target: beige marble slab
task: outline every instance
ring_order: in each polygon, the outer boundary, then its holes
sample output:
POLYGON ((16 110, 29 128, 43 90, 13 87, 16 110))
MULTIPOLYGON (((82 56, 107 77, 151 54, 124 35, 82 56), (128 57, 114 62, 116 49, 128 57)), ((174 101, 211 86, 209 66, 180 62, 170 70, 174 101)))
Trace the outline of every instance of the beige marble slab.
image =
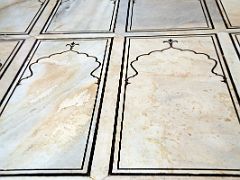
POLYGON ((123 62, 124 66, 120 89, 121 87, 120 96, 115 122, 116 128, 114 133, 115 139, 113 146, 114 150, 112 153, 112 174, 123 174, 173 174, 240 174, 240 158, 239 97, 227 69, 228 67, 226 60, 221 57, 221 53, 216 35, 207 35, 205 36, 184 36, 144 38, 127 38, 125 47, 126 51, 125 58, 123 62))
POLYGON ((109 32, 113 31, 115 23, 117 6, 118 2, 117 0, 87 0, 89 1, 81 0, 61 0, 56 2, 57 3, 53 11, 48 22, 45 27, 44 31, 47 31, 47 33, 68 33, 89 32, 109 32))
POLYGON ((239 13, 240 2, 237 0, 216 0, 223 17, 226 24, 227 28, 239 28, 240 26, 240 11, 239 13))
POLYGON ((0 78, 1 80, 3 76, 14 59, 15 56, 21 46, 23 42, 22 40, 10 40, 12 41, 2 40, 4 41, 0 41, 0 50, 1 48, 0 55, 0 78))
POLYGON ((0 27, 0 34, 25 34, 29 33, 43 10, 48 2, 48 0, 1 0, 0 7, 0 22, 1 20, 0 27))
POLYGON ((129 7, 128 24, 128 28, 127 26, 128 31, 156 31, 179 30, 185 30, 208 29, 212 28, 211 20, 209 16, 208 8, 207 8, 205 0, 160 0, 162 1, 154 0, 149 1, 147 0, 130 0, 129 7))
POLYGON ((17 83, 11 88, 10 96, 6 99, 1 107, 0 128, 0 173, 24 173, 28 172, 35 173, 80 173, 84 174, 88 173, 93 151, 93 144, 95 140, 101 107, 104 86, 105 82, 104 79, 108 62, 108 51, 110 43, 110 39, 84 40, 74 39, 76 40, 50 40, 38 41, 28 62, 26 67, 22 69, 22 72, 17 79, 17 83))

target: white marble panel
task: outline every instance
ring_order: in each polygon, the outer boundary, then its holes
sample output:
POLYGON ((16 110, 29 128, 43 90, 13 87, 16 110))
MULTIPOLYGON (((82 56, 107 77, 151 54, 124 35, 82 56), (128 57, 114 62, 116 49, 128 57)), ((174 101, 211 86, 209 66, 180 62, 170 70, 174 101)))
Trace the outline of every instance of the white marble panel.
POLYGON ((63 1, 58 1, 46 26, 44 31, 47 31, 47 33, 72 33, 85 32, 89 33, 90 32, 106 32, 113 31, 115 20, 117 4, 117 0, 87 0, 89 1, 83 0, 61 0, 63 1))
POLYGON ((0 5, 0 34, 25 34, 30 32, 33 26, 37 20, 44 8, 48 2, 48 0, 1 0, 0 5))
POLYGON ((127 174, 142 174, 146 173, 159 174, 223 174, 240 174, 240 139, 239 96, 228 72, 228 66, 225 59, 221 58, 221 52, 216 35, 200 36, 177 36, 172 37, 138 38, 127 38, 126 45, 127 50, 125 55, 121 91, 115 122, 117 126, 114 133, 115 139, 113 144, 114 152, 112 155, 112 173, 127 174))
POLYGON ((0 126, 0 172, 3 173, 47 173, 80 173, 84 174, 88 173, 93 151, 93 145, 95 138, 101 107, 104 84, 104 79, 108 62, 108 51, 110 43, 110 39, 82 40, 78 39, 72 40, 48 40, 38 41, 25 67, 15 83, 9 92, 9 97, 5 99, 1 107, 0 126))
POLYGON ((209 17, 208 11, 205 0, 160 0, 162 1, 154 0, 130 0, 128 21, 128 25, 127 30, 130 31, 154 31, 177 30, 185 30, 208 29, 212 28, 211 20, 209 17))
POLYGON ((238 0, 216 0, 220 11, 224 19, 225 23, 228 29, 229 28, 240 28, 240 13, 239 9, 240 5, 240 1, 238 0))

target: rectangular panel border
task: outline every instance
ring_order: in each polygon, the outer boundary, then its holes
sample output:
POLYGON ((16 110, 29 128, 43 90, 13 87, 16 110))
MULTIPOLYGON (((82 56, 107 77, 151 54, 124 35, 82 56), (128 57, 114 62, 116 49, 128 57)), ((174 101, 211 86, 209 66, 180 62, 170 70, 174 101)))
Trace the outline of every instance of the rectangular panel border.
POLYGON ((128 32, 157 32, 174 31, 188 31, 205 30, 210 30, 215 29, 212 19, 210 15, 209 10, 207 4, 205 0, 199 0, 205 19, 207 25, 206 29, 205 27, 181 28, 171 28, 163 29, 165 28, 157 29, 149 29, 135 30, 131 30, 132 28, 132 21, 134 13, 133 14, 134 4, 135 4, 137 0, 128 0, 128 6, 126 22, 125 31, 128 32))
POLYGON ((240 41, 237 36, 238 35, 240 35, 240 31, 239 33, 231 33, 229 34, 232 42, 235 50, 238 56, 240 62, 240 41))
POLYGON ((11 64, 15 57, 25 41, 25 39, 11 39, 9 40, 0 40, 0 42, 5 41, 3 42, 16 41, 17 43, 13 49, 10 54, 5 61, 1 67, 0 65, 0 81, 11 64))
POLYGON ((0 35, 28 35, 32 30, 34 26, 40 17, 46 7, 49 2, 49 0, 44 0, 46 1, 42 2, 40 0, 36 0, 40 3, 41 3, 39 10, 37 12, 24 32, 0 32, 0 35))
POLYGON ((149 171, 149 168, 121 168, 117 167, 117 170, 114 170, 114 162, 115 154, 118 154, 119 158, 119 147, 118 152, 115 152, 116 141, 117 135, 117 128, 123 125, 122 122, 119 121, 118 116, 123 116, 124 112, 124 105, 123 105, 126 93, 125 94, 126 86, 127 82, 124 82, 124 74, 127 70, 127 67, 129 55, 130 43, 129 44, 130 39, 141 38, 167 38, 167 37, 171 38, 176 37, 176 38, 197 37, 212 37, 214 47, 221 66, 223 71, 224 75, 226 74, 229 79, 230 84, 236 97, 234 100, 232 93, 229 89, 229 85, 227 81, 227 84, 226 82, 229 93, 231 99, 233 103, 234 109, 235 107, 237 117, 240 123, 239 115, 236 106, 239 108, 240 104, 240 100, 238 92, 226 60, 221 46, 217 34, 213 33, 214 34, 196 34, 174 35, 147 36, 139 36, 132 37, 130 36, 125 38, 124 45, 119 83, 118 90, 117 100, 116 104, 114 126, 112 143, 111 152, 109 166, 109 175, 118 176, 227 176, 240 177, 240 169, 201 169, 179 168, 152 168, 155 172, 136 172, 139 170, 145 170, 149 171), (157 172, 155 170, 179 170, 181 171, 176 173, 157 172), (123 111, 120 111, 120 102, 122 102, 121 104, 123 111), (187 170, 191 171, 189 173, 181 172, 187 170), (124 172, 120 170, 127 170, 128 172, 124 172), (224 173, 221 171, 226 171, 230 173, 224 173), (133 170, 133 172, 129 172, 128 170, 133 170), (201 172, 195 172, 193 171, 203 171, 201 172), (213 170, 217 173, 212 173, 213 170), (121 123, 119 126, 118 123, 121 123))
POLYGON ((28 55, 24 61, 22 65, 3 98, 0 102, 0 117, 3 112, 15 90, 20 79, 21 79, 28 67, 31 63, 32 59, 38 48, 42 40, 43 41, 52 40, 56 41, 67 40, 106 40, 105 50, 104 52, 102 65, 100 75, 100 81, 97 88, 95 101, 92 113, 91 122, 89 128, 86 145, 81 167, 80 169, 76 168, 76 169, 73 168, 69 169, 65 168, 59 169, 0 169, 0 177, 5 176, 90 176, 91 169, 95 148, 97 137, 99 123, 100 119, 103 100, 105 92, 105 88, 107 79, 108 71, 112 49, 113 42, 113 38, 74 38, 52 39, 36 40, 33 45, 28 55), (96 117, 95 128, 93 124, 93 119, 94 113, 96 117), (89 146, 88 143, 90 138, 90 134, 92 134, 92 140, 89 146), (86 168, 86 172, 79 172, 79 170, 82 170, 86 168), (88 162, 86 159, 86 154, 89 154, 88 162), (96 105, 98 105, 98 109, 96 111, 96 105), (93 131, 93 133, 90 132, 93 131))
POLYGON ((233 26, 230 19, 224 6, 221 0, 215 0, 219 11, 222 18, 227 29, 238 29, 240 28, 240 24, 239 26, 233 26))
POLYGON ((58 11, 58 10, 61 5, 62 0, 58 0, 55 5, 51 13, 48 18, 48 19, 40 33, 41 34, 77 34, 81 33, 85 34, 96 33, 111 33, 115 32, 116 23, 117 19, 118 12, 120 1, 121 0, 108 0, 114 4, 112 14, 111 21, 109 26, 109 30, 107 31, 101 31, 96 30, 92 31, 48 31, 48 29, 51 24, 53 19, 58 11))

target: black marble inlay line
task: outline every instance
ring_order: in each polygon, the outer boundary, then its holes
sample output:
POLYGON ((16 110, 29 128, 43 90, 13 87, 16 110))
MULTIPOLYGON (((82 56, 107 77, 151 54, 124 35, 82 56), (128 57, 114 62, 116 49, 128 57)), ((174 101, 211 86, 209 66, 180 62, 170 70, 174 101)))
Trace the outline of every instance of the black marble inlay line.
POLYGON ((7 58, 6 60, 0 59, 0 81, 4 75, 11 64, 15 58, 15 57, 22 46, 25 40, 14 40, 19 42, 17 42, 17 43, 10 54, 7 58))
POLYGON ((221 16, 227 29, 240 29, 240 24, 236 26, 237 25, 232 25, 231 21, 225 8, 222 2, 222 0, 215 0, 221 16))
POLYGON ((230 33, 229 35, 230 37, 235 50, 238 56, 240 62, 240 50, 239 52, 240 48, 240 44, 239 40, 237 36, 238 34, 240 37, 240 33, 230 33))

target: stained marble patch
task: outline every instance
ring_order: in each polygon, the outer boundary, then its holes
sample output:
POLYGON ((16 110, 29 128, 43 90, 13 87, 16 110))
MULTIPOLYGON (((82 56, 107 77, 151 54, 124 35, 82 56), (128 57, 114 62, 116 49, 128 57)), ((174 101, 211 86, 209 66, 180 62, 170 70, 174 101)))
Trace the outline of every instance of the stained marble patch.
POLYGON ((0 42, 0 50, 1 48, 0 55, 0 79, 2 79, 3 75, 4 75, 8 68, 11 64, 12 60, 13 61, 16 54, 21 46, 23 42, 23 40, 3 40, 1 41, 0 42))
POLYGON ((114 26, 116 17, 116 12, 118 0, 87 0, 89 1, 81 0, 64 0, 62 1, 58 1, 54 9, 48 22, 45 27, 44 32, 51 33, 64 33, 91 32, 106 32, 113 31, 114 26))
POLYGON ((240 14, 239 9, 240 5, 240 1, 236 0, 216 0, 220 11, 222 15, 224 20, 227 27, 228 28, 240 28, 240 14))
POLYGON ((1 107, 0 126, 0 172, 9 174, 29 172, 58 173, 79 173, 83 174, 88 172, 93 150, 92 145, 95 140, 97 127, 99 116, 101 110, 100 105, 102 103, 103 91, 105 84, 104 78, 107 72, 106 69, 108 62, 108 50, 111 39, 83 40, 78 39, 72 40, 66 40, 48 40, 38 41, 26 65, 23 69, 11 91, 1 107))
POLYGON ((0 7, 0 34, 26 34, 30 32, 33 26, 48 2, 48 0, 1 0, 0 7))
POLYGON ((155 31, 178 30, 190 30, 209 29, 214 28, 210 18, 207 6, 205 0, 181 0, 183 1, 175 0, 160 0, 162 1, 154 0, 130 0, 129 6, 129 10, 127 30, 130 31, 155 31), (146 11, 147 8, 150 11, 146 11))
POLYGON ((239 97, 227 69, 228 65, 226 60, 222 58, 220 49, 216 35, 197 35, 195 36, 184 36, 144 38, 127 38, 125 46, 126 52, 122 71, 121 84, 119 92, 120 97, 115 122, 116 128, 114 132, 114 139, 111 163, 111 174, 170 174, 231 174, 240 175, 240 141, 239 97))

